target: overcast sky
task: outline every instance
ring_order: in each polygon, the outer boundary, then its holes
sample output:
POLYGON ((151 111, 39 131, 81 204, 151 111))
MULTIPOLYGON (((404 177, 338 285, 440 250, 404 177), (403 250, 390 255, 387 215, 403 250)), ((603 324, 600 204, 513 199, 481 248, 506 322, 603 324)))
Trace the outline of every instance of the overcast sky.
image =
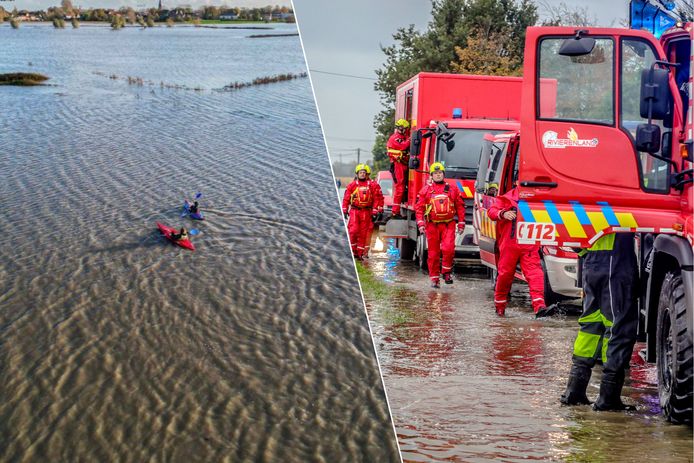
MULTIPOLYGON (((431 4, 429 0, 361 0, 339 1, 313 0, 293 0, 294 6, 309 67, 312 71, 311 76, 324 129, 331 154, 336 161, 341 153, 344 161, 357 148, 367 151, 371 150, 374 138, 373 119, 380 109, 378 94, 372 89, 375 79, 374 71, 381 66, 385 58, 380 48, 380 44, 389 45, 393 43, 392 35, 398 28, 413 24, 420 30, 424 30, 430 18, 431 4), (345 77, 330 75, 323 72, 346 74, 358 77, 345 77)), ((596 18, 598 25, 619 27, 619 22, 628 17, 628 1, 585 0, 565 1, 568 5, 588 7, 589 14, 596 18)), ((545 0, 548 5, 558 5, 561 0, 545 0)))
MULTIPOLYGON (((223 5, 245 7, 260 7, 270 5, 291 6, 291 0, 162 0, 163 7, 169 8, 181 5, 185 5, 197 8, 201 6, 210 5, 218 6, 223 5)), ((158 6, 158 0, 72 0, 73 5, 85 8, 118 8, 124 6, 129 6, 138 9, 150 8, 158 6)), ((10 10, 16 6, 18 10, 25 9, 33 10, 36 9, 45 9, 52 6, 57 6, 61 4, 61 0, 18 0, 14 1, 0 1, 0 6, 3 6, 6 10, 10 10)))

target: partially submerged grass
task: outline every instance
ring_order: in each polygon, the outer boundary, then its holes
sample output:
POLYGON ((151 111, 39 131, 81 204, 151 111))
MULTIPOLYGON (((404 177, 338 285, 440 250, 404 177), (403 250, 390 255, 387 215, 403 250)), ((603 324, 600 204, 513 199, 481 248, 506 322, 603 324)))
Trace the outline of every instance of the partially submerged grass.
POLYGON ((305 72, 297 74, 290 73, 271 76, 261 77, 257 78, 250 82, 237 82, 224 86, 220 91, 230 91, 252 86, 263 85, 306 77, 309 75, 305 72))
POLYGON ((156 82, 135 76, 121 76, 114 74, 109 74, 99 71, 93 71, 93 74, 112 80, 118 80, 123 81, 132 86, 145 87, 158 87, 162 89, 185 90, 190 91, 201 92, 205 90, 203 87, 199 86, 191 87, 184 85, 168 83, 162 81, 156 82))
POLYGON ((358 261, 356 265, 358 275, 364 296, 368 299, 380 300, 392 296, 396 288, 395 287, 377 279, 370 270, 365 267, 358 261))
POLYGON ((50 78, 42 74, 34 73, 6 73, 4 74, 0 74, 0 85, 8 85, 25 86, 42 85, 42 83, 50 78))
POLYGON ((259 34, 249 35, 248 38, 265 38, 280 37, 299 36, 299 34, 297 33, 284 33, 282 34, 259 34))
MULTIPOLYGON (((162 89, 184 90, 198 92, 206 91, 203 87, 198 85, 193 87, 185 85, 167 83, 162 81, 156 82, 144 79, 141 77, 111 75, 98 71, 94 71, 93 74, 108 78, 112 80, 120 80, 126 82, 130 85, 142 87, 146 86, 153 87, 158 87, 162 89)), ((291 80, 293 79, 304 78, 309 75, 305 72, 298 74, 291 73, 265 77, 259 77, 250 82, 236 82, 219 89, 212 89, 215 91, 230 91, 252 86, 263 85, 271 83, 291 80)))
POLYGON ((357 262, 357 271, 365 301, 378 315, 382 321, 389 325, 400 325, 410 323, 420 323, 428 316, 425 312, 413 310, 413 306, 418 308, 421 304, 418 299, 418 294, 414 291, 399 285, 388 284, 379 279, 367 268, 361 263, 357 262))

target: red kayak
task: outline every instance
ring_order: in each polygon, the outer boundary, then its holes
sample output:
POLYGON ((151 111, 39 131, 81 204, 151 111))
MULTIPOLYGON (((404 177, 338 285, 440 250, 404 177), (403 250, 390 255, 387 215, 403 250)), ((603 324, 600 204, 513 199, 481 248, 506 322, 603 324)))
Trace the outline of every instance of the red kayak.
POLYGON ((157 226, 160 231, 164 236, 175 244, 184 248, 195 251, 195 247, 192 242, 188 239, 179 240, 175 240, 171 239, 171 235, 178 232, 178 230, 174 228, 167 226, 157 222, 157 226))

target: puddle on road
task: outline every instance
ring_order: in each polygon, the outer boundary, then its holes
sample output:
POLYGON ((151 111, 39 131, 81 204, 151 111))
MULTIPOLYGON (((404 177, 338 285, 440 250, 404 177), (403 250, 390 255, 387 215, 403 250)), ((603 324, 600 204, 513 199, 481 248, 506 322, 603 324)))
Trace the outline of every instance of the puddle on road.
MULTIPOLYGON (((671 425, 662 418, 658 404, 655 365, 644 363, 637 352, 645 346, 637 344, 623 395, 639 409, 632 413, 594 413, 590 407, 562 407, 558 400, 565 387, 577 325, 578 302, 567 304, 568 314, 541 320, 534 319, 525 284, 515 283, 506 318, 500 319, 494 314, 493 289, 484 269, 456 269, 455 283, 437 290, 430 288, 428 278, 412 263, 399 261, 399 256, 392 244, 365 264, 374 280, 363 287, 373 333, 404 461, 479 461, 492 460, 515 461, 647 461, 692 462, 692 431, 690 427, 671 425)), ((597 398, 601 372, 596 367, 588 391, 589 399, 597 398)))

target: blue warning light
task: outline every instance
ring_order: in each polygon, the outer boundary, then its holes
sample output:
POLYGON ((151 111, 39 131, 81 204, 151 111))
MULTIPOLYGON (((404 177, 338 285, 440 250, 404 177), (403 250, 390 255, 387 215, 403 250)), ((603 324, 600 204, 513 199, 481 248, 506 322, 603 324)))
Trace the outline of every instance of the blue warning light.
POLYGON ((648 0, 631 0, 630 5, 630 28, 640 30, 645 30, 651 32, 656 38, 660 38, 664 32, 677 24, 677 18, 668 13, 667 10, 671 10, 675 8, 674 2, 666 1, 659 1, 660 5, 653 4, 648 0))
POLYGON ((455 119, 462 119, 462 109, 460 108, 454 108, 452 114, 452 118, 455 119))

